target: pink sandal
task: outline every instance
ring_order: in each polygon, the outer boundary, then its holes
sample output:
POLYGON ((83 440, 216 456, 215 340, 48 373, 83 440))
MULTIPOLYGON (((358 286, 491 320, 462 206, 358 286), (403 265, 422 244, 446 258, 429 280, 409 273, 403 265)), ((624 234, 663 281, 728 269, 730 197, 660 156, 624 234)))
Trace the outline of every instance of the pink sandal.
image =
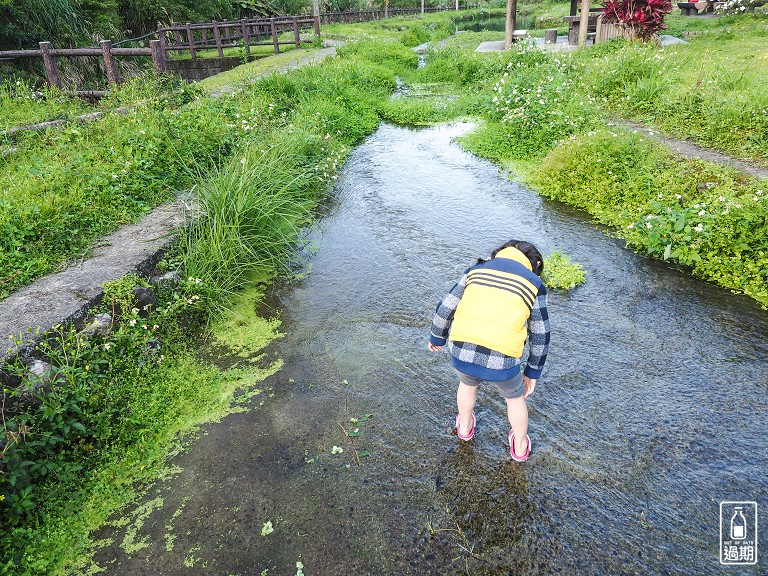
POLYGON ((472 439, 475 433, 476 419, 474 411, 472 413, 471 427, 467 435, 465 436, 460 433, 460 416, 461 415, 457 414, 456 419, 456 431, 457 435, 460 439, 464 441, 468 441, 472 439))
POLYGON ((529 457, 531 453, 531 443, 530 439, 528 435, 526 435, 527 445, 526 451, 524 455, 519 456, 515 453, 514 446, 514 434, 513 430, 510 430, 509 435, 510 454, 512 459, 518 462, 525 462, 529 457))

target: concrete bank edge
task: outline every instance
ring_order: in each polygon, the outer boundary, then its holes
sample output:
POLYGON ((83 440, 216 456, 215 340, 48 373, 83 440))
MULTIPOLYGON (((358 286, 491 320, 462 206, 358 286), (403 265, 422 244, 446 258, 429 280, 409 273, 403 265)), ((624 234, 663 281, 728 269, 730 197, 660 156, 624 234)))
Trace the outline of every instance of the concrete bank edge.
POLYGON ((177 229, 184 223, 187 206, 181 198, 173 203, 158 207, 136 223, 124 226, 112 234, 101 239, 93 248, 89 257, 58 272, 47 275, 13 293, 0 303, 0 336, 4 341, 0 354, 0 362, 4 363, 19 355, 27 355, 41 335, 57 325, 74 323, 78 327, 83 325, 91 308, 99 303, 103 295, 102 284, 132 273, 146 276, 150 274, 163 254, 174 243, 177 229))

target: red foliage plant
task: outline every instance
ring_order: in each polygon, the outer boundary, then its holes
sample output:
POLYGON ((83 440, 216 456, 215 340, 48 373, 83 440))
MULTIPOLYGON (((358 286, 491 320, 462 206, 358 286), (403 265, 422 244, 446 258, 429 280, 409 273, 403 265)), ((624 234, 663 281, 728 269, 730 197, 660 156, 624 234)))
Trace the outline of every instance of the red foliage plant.
POLYGON ((645 42, 654 38, 659 31, 666 28, 663 24, 665 15, 672 11, 672 0, 606 0, 603 4, 603 18, 605 22, 619 25, 631 32, 632 36, 645 42))

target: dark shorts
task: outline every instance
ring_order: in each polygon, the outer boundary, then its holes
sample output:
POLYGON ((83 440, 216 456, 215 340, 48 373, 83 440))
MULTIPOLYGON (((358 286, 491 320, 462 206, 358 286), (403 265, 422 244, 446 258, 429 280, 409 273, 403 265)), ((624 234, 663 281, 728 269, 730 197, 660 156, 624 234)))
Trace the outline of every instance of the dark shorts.
MULTIPOLYGON (((504 398, 514 399, 522 396, 524 392, 524 388, 522 376, 522 370, 511 379, 500 381, 487 381, 496 386, 500 394, 504 398)), ((466 385, 471 386, 478 386, 483 380, 456 370, 460 381, 466 385)))

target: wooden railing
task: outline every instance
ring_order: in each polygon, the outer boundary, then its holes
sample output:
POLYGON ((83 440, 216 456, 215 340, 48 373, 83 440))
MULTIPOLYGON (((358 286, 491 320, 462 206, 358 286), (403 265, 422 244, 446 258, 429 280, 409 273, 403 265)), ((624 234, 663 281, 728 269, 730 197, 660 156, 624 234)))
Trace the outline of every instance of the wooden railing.
MULTIPOLYGON (((411 15, 423 13, 419 7, 412 9, 386 9, 366 10, 343 12, 335 12, 321 13, 319 18, 321 23, 327 24, 334 23, 341 23, 360 22, 383 19, 395 16, 411 15)), ((443 7, 424 8, 424 13, 431 13, 451 10, 455 8, 443 7)), ((467 9, 468 5, 463 8, 467 9)))
POLYGON ((167 51, 188 51, 191 58, 195 60, 199 50, 216 49, 218 57, 224 57, 224 48, 243 47, 247 57, 250 56, 250 47, 260 45, 273 45, 275 53, 279 53, 279 45, 292 44, 300 48, 300 29, 312 26, 317 37, 320 33, 319 18, 307 17, 280 17, 265 19, 247 19, 206 23, 187 23, 183 25, 177 24, 158 28, 157 34, 160 42, 160 54, 167 60, 167 51), (280 34, 293 31, 293 40, 279 41, 280 34))
MULTIPOLYGON (((157 36, 157 39, 150 40, 147 47, 122 48, 114 45, 111 40, 102 40, 97 48, 54 48, 50 42, 39 42, 39 49, 0 51, 0 59, 43 58, 47 81, 52 86, 63 88, 56 62, 57 57, 103 57, 108 84, 122 83, 116 57, 151 57, 155 70, 159 73, 167 72, 168 52, 188 52, 192 60, 198 59, 200 51, 215 49, 217 57, 223 57, 225 48, 242 47, 248 58, 252 46, 272 45, 276 54, 280 52, 280 45, 292 44, 299 48, 301 43, 300 30, 313 27, 315 37, 320 35, 320 24, 370 21, 396 16, 451 10, 447 7, 430 8, 370 10, 347 12, 323 13, 318 16, 282 17, 263 19, 248 19, 203 23, 174 24, 158 28, 157 32, 147 36, 157 36), (280 35, 293 31, 293 39, 280 41, 280 35)), ((82 91, 81 93, 97 95, 98 91, 82 91)))
POLYGON ((62 88, 62 84, 56 64, 55 57, 75 57, 98 56, 103 57, 108 81, 110 83, 116 83, 121 82, 115 56, 152 56, 156 71, 163 71, 162 60, 160 53, 160 42, 156 40, 150 41, 150 48, 122 48, 114 47, 111 40, 101 40, 99 48, 71 48, 59 49, 53 48, 50 42, 39 42, 39 50, 28 50, 0 51, 0 58, 4 59, 27 58, 35 58, 42 57, 46 72, 47 81, 52 86, 62 88))

